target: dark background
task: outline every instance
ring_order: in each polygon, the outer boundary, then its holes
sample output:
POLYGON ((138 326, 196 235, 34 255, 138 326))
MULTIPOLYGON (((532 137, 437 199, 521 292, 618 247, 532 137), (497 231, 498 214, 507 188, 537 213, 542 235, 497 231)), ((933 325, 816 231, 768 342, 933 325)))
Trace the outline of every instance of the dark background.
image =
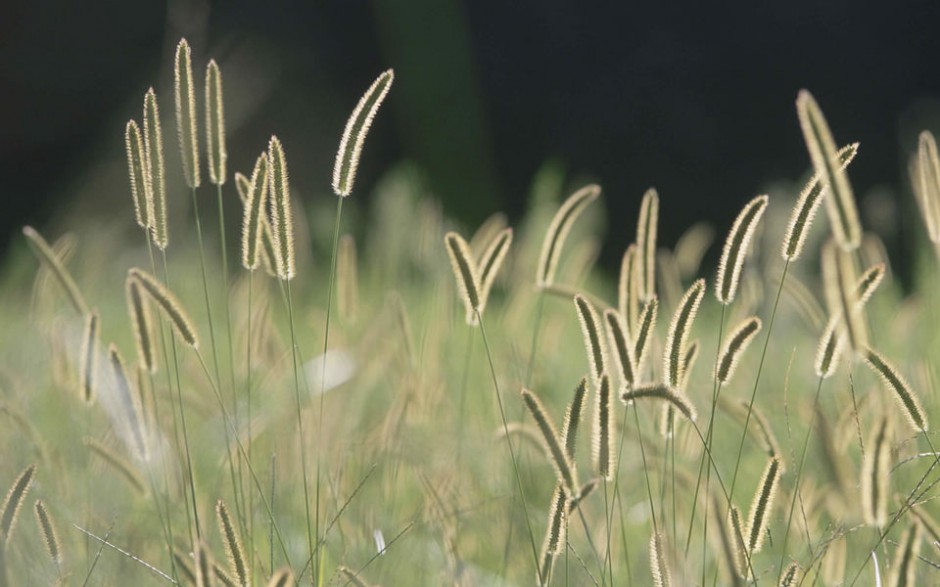
MULTIPOLYGON (((610 228, 604 258, 610 264, 633 236, 638 200, 647 187, 656 185, 662 198, 661 242, 668 244, 697 219, 710 220, 723 233, 742 204, 773 181, 805 178, 809 166, 793 105, 799 88, 809 88, 820 103, 840 144, 860 140, 862 149, 849 174, 860 198, 877 193, 907 197, 906 160, 920 129, 938 121, 936 101, 940 95, 940 7, 937 2, 612 2, 415 0, 267 2, 14 1, 0 10, 0 184, 4 205, 0 221, 0 248, 4 251, 24 223, 44 226, 78 197, 115 213, 130 214, 123 148, 124 122, 139 115, 146 87, 155 85, 160 95, 169 167, 177 141, 172 119, 172 54, 179 38, 186 35, 194 49, 194 69, 199 79, 209 55, 220 61, 226 85, 230 169, 245 171, 273 132, 279 135, 287 149, 294 185, 318 198, 328 192, 333 155, 347 115, 363 91, 384 68, 395 67, 396 83, 367 143, 357 197, 366 197, 382 171, 401 159, 417 162, 449 214, 472 226, 500 208, 516 219, 522 212, 533 175, 546 160, 557 159, 574 177, 596 179, 604 188, 610 228)), ((911 215, 874 218, 896 251, 911 215)))

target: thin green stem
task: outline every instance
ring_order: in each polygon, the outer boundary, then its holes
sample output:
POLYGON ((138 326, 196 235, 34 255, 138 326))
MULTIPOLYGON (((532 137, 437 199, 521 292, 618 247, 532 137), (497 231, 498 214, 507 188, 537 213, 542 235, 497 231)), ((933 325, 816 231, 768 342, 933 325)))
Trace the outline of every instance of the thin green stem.
POLYGON ((530 386, 533 373, 538 343, 538 339, 544 307, 545 294, 543 290, 539 290, 538 297, 535 321, 530 347, 529 359, 526 372, 525 383, 526 387, 530 386))
POLYGON ((291 340, 291 351, 294 379, 295 403, 300 451, 301 468, 303 480, 305 515, 309 556, 314 557, 315 543, 312 532, 310 514, 310 506, 308 480, 306 460, 306 444, 303 427, 302 408, 300 396, 300 387, 298 369, 296 337, 294 322, 291 281, 289 279, 286 286, 287 292, 287 302, 291 340))
MULTIPOLYGON (((201 530, 196 502, 194 474, 187 428, 181 393, 181 381, 178 356, 175 339, 171 332, 169 337, 173 360, 175 375, 178 407, 180 416, 181 429, 183 434, 184 445, 192 510, 192 515, 197 539, 201 539, 201 530)), ((163 259, 164 281, 170 288, 167 258, 165 250, 163 250, 163 259)), ((190 534, 192 535, 193 526, 190 526, 190 534)))
MULTIPOLYGON (((332 302, 335 280, 339 235, 344 197, 338 197, 336 211, 331 258, 331 266, 329 279, 323 349, 321 371, 321 381, 319 391, 319 415, 317 461, 316 495, 315 500, 316 531, 319 541, 321 463, 322 457, 322 439, 324 404, 324 397, 327 366, 327 353, 328 349, 332 302)), ((314 578, 319 574, 319 559, 314 562, 314 578)))
POLYGON ((521 497, 524 517, 528 531, 532 554, 538 578, 542 580, 538 554, 528 513, 527 504, 515 453, 509 432, 498 381, 482 317, 478 310, 476 315, 480 328, 489 365, 496 395, 500 414, 508 447, 510 454, 518 488, 521 497))
POLYGON ((766 335, 750 400, 740 441, 733 475, 728 498, 728 507, 731 507, 742 453, 752 412, 753 405, 755 401, 764 362, 772 333, 779 302, 789 267, 790 261, 786 260, 784 266, 779 286, 776 294, 766 335))
MULTIPOLYGON (((685 548, 686 556, 689 551, 700 487, 706 456, 704 450, 700 459, 699 470, 693 497, 689 526, 685 548)), ((711 450, 714 419, 717 403, 720 396, 721 382, 715 377, 713 384, 713 391, 708 426, 706 432, 706 444, 711 450)), ((720 358, 721 347, 725 317, 726 305, 721 303, 721 314, 719 323, 718 340, 716 351, 716 367, 720 358)), ((706 499, 703 535, 703 542, 707 541, 707 514, 708 500, 706 499)), ((706 475, 706 498, 709 494, 710 468, 706 475)), ((703 574, 704 572, 704 560, 703 562, 703 574)))
POLYGON ((819 397, 823 381, 823 377, 819 377, 814 399, 810 424, 805 435, 799 463, 795 485, 787 518, 787 522, 781 548, 781 556, 779 564, 780 573, 783 574, 786 554, 787 543, 797 498, 800 492, 802 475, 809 441, 815 422, 818 406, 819 397))

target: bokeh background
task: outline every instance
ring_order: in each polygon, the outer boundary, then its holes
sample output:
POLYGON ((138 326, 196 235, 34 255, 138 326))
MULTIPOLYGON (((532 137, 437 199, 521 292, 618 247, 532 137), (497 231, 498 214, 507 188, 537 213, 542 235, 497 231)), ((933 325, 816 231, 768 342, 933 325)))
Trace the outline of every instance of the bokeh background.
MULTIPOLYGON (((225 81, 230 169, 246 171, 273 132, 286 146, 294 186, 303 197, 327 199, 334 153, 345 120, 359 96, 382 69, 396 68, 396 84, 367 144, 356 197, 365 202, 381 173, 403 160, 415 164, 448 214, 471 227, 496 210, 505 210, 513 220, 523 213, 533 176, 547 164, 564 171, 568 182, 597 181, 603 185, 609 228, 601 261, 612 267, 632 235, 639 200, 645 188, 656 185, 662 198, 661 243, 670 244, 695 220, 708 220, 722 233, 745 200, 774 186, 795 187, 810 168, 793 107, 798 89, 809 88, 820 102, 840 143, 861 141, 861 152, 849 173, 861 201, 866 224, 880 230, 904 272, 905 226, 914 221, 905 163, 922 127, 940 131, 940 5, 936 2, 614 2, 451 0, 352 0, 249 2, 6 1, 0 13, 0 173, 4 211, 0 218, 0 249, 7 250, 23 224, 70 223, 83 214, 131 216, 123 148, 123 128, 129 117, 139 118, 143 92, 155 84, 162 103, 169 166, 176 175, 171 62, 176 42, 184 35, 194 48, 194 66, 199 76, 209 56, 219 60, 225 81)), ((171 192, 183 184, 177 176, 169 185, 171 192)))

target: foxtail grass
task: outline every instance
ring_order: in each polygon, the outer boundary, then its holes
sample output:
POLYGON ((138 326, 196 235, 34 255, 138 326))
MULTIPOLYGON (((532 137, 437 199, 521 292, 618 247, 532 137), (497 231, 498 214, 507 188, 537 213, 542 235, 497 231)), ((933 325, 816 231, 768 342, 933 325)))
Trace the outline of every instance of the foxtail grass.
POLYGON ((136 221, 139 226, 145 229, 150 228, 153 220, 153 197, 151 192, 150 177, 148 172, 142 134, 136 121, 132 119, 127 123, 125 133, 125 144, 127 155, 128 171, 136 221))
MULTIPOLYGON (((810 229, 818 208, 828 191, 820 175, 816 172, 801 192, 799 197, 791 212, 782 247, 782 256, 785 261, 796 261, 801 255, 810 229)), ((840 149, 837 155, 842 170, 845 170, 857 154, 859 143, 853 143, 840 149)))
POLYGON ((576 386, 573 397, 566 411, 564 422, 560 438, 565 448, 565 453, 570 460, 574 462, 577 444, 577 433, 579 428, 587 393, 587 379, 583 377, 577 386, 576 386))
POLYGON ((648 303, 656 293, 655 288, 655 264, 659 209, 659 197, 657 191, 653 188, 649 188, 645 193, 641 202, 636 236, 638 275, 638 284, 639 298, 641 302, 648 303))
POLYGON ((861 244, 861 229, 853 192, 846 173, 840 162, 833 136, 822 112, 813 96, 806 90, 800 90, 796 103, 798 115, 805 142, 816 173, 820 176, 822 187, 829 193, 826 198, 827 210, 833 234, 840 248, 845 251, 852 251, 861 244))
POLYGON ((599 387, 602 374, 607 371, 606 362, 606 351, 603 340, 600 319, 594 306, 583 296, 579 294, 574 296, 574 302, 580 324, 593 382, 595 387, 599 387))
POLYGON ((733 376, 741 356, 749 346, 762 327, 762 321, 756 317, 749 317, 743 321, 733 330, 728 339, 722 347, 716 367, 715 378, 722 384, 727 384, 733 376))
POLYGON ((43 237, 33 227, 27 226, 22 229, 31 248, 38 258, 52 273, 66 294, 75 311, 81 316, 87 315, 89 311, 87 304, 81 292, 70 274, 61 262, 58 257, 43 237))
POLYGON ((223 500, 219 499, 216 505, 216 510, 220 531, 223 539, 223 543, 231 571, 233 572, 239 587, 248 587, 250 583, 250 569, 239 536, 228 509, 223 500))
POLYGON ((555 468, 558 477, 558 481, 564 488, 568 497, 576 494, 578 487, 574 466, 566 449, 553 424, 539 398, 532 391, 522 388, 521 395, 525 404, 541 433, 541 437, 545 447, 548 458, 555 468))
POLYGON ((745 258, 747 254, 755 231, 766 209, 769 198, 765 194, 753 199, 744 207, 735 220, 724 246, 720 260, 716 282, 716 297, 721 304, 726 305, 731 303, 735 298, 745 258))
POLYGON ((935 139, 932 133, 925 130, 919 136, 917 165, 916 190, 919 194, 922 213, 930 240, 936 243, 940 242, 940 159, 935 139))
POLYGON ((869 444, 869 450, 865 453, 861 475, 862 510, 866 524, 878 528, 883 528, 887 520, 890 460, 890 429, 888 417, 882 417, 880 424, 876 428, 869 444))
POLYGON ((543 241, 537 268, 536 286, 541 289, 553 284, 561 251, 575 221, 589 204, 596 200, 600 194, 601 189, 598 185, 591 184, 576 191, 564 202, 554 216, 549 226, 543 241))
POLYGON ((15 528, 19 513, 35 475, 36 465, 30 465, 20 473, 7 493, 0 509, 0 538, 3 542, 3 549, 8 548, 15 528))
POLYGON ((126 297, 129 315, 133 329, 136 349, 139 363, 149 374, 156 373, 156 363, 151 316, 149 310, 143 299, 140 286, 136 280, 128 277, 125 283, 126 297))
POLYGON ((128 273, 128 277, 136 281, 148 295, 158 306, 170 321, 179 336, 189 345, 194 348, 199 348, 199 341, 191 320, 174 294, 153 276, 139 268, 131 268, 128 273))
POLYGON ((80 371, 79 377, 80 385, 80 395, 86 403, 90 403, 94 400, 97 378, 98 361, 99 317, 96 309, 87 315, 82 339, 80 371))
POLYGON ((165 250, 168 245, 168 231, 164 156, 162 134, 158 103, 154 89, 150 87, 145 95, 143 113, 143 131, 146 166, 149 177, 148 182, 151 188, 153 213, 150 232, 153 242, 159 249, 165 250))
POLYGON ((59 573, 61 580, 61 574, 59 568, 62 561, 62 555, 60 543, 56 529, 42 501, 37 499, 34 504, 34 512, 42 540, 47 553, 59 573))
POLYGON ((347 197, 352 193, 356 174, 364 142, 376 113, 390 90, 394 77, 394 71, 389 69, 379 76, 361 98, 348 120, 341 139, 334 168, 332 188, 338 196, 347 197))
POLYGON ((663 368, 663 376, 665 384, 669 387, 674 388, 678 387, 682 378, 683 359, 690 330, 697 313, 698 308, 704 294, 705 284, 704 280, 698 279, 684 294, 674 314, 668 330, 664 347, 663 368))
POLYGON ((174 88, 177 128, 184 178, 191 189, 199 188, 200 184, 200 172, 196 110, 192 68, 191 49, 186 39, 181 39, 176 50, 174 65, 174 88))

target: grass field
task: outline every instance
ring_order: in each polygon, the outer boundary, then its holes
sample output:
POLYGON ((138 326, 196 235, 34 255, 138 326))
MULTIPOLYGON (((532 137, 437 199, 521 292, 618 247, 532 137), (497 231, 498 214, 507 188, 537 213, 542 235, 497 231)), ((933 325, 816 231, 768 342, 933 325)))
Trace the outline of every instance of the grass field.
POLYGON ((142 119, 127 128, 129 196, 121 219, 78 224, 62 235, 26 230, 0 275, 5 328, 0 369, 0 486, 11 488, 0 510, 0 585, 302 585, 926 585, 938 582, 940 528, 933 520, 940 470, 930 422, 938 418, 939 281, 935 240, 940 240, 940 164, 932 137, 923 134, 912 168, 919 248, 912 288, 898 285, 880 238, 859 225, 849 179, 857 146, 838 150, 811 95, 801 92, 796 107, 813 167, 793 170, 793 184, 762 197, 740 194, 741 215, 720 226, 695 225, 671 248, 656 240, 657 227, 668 221, 669 194, 637 194, 636 218, 604 219, 602 186, 574 184, 549 165, 534 180, 527 214, 511 227, 497 210, 481 227, 455 226, 442 212, 413 167, 391 165, 378 185, 352 187, 370 122, 393 85, 392 71, 380 75, 352 112, 337 158, 333 200, 301 202, 289 188, 290 147, 274 138, 253 168, 226 169, 221 73, 210 64, 205 91, 193 80, 187 45, 181 44, 176 63, 176 116, 159 116, 155 94, 147 94, 142 119), (637 235, 615 280, 593 267, 607 229, 637 235), (161 143, 175 149, 178 136, 184 169, 164 169, 161 143), (358 208, 356 191, 374 191, 373 207, 358 208), (719 267, 701 263, 721 254, 719 267))

